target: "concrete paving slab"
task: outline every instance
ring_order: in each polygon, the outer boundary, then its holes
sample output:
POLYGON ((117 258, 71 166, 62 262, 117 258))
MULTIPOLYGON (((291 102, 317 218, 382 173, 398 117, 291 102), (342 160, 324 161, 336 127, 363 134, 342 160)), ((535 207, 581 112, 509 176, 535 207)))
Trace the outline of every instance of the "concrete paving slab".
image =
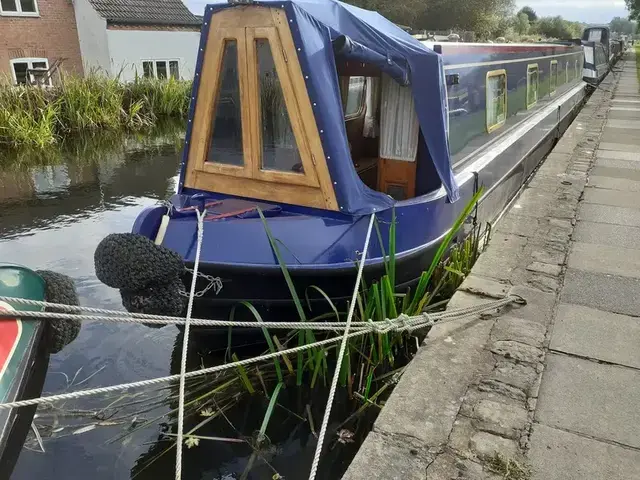
POLYGON ((633 152, 635 153, 640 152, 640 146, 626 144, 605 142, 601 142, 598 146, 600 151, 605 150, 618 151, 629 152, 633 152))
POLYGON ((621 178, 616 178, 597 176, 593 175, 589 177, 589 182, 590 186, 606 189, 635 192, 640 192, 640 182, 621 178))
MULTIPOLYGON (((636 130, 640 129, 640 121, 629 120, 615 119, 608 115, 609 120, 607 120, 606 126, 619 129, 631 129, 636 130)), ((636 118, 638 117, 633 117, 636 118)))
POLYGON ((640 162, 640 148, 637 149, 637 151, 625 151, 605 150, 600 147, 596 152, 597 158, 602 158, 619 160, 636 161, 640 162))
POLYGON ((563 304, 558 307, 550 345, 551 349, 562 352, 640 369, 640 318, 607 312, 582 306, 563 304))
POLYGON ((529 455, 530 462, 533 467, 533 480, 638 480, 640 470, 640 452, 574 434, 540 424, 534 424, 529 455))
POLYGON ((632 192, 588 187, 585 190, 583 196, 583 202, 586 203, 606 205, 640 209, 640 196, 636 193, 632 192))
POLYGON ((640 210, 633 208, 620 207, 614 206, 584 203, 579 206, 578 217, 579 220, 603 223, 640 227, 640 210))
POLYGON ((640 250, 636 250, 596 244, 576 242, 572 245, 567 264, 569 268, 573 268, 584 271, 609 274, 640 279, 640 250))
POLYGON ((603 167, 619 169, 623 169, 640 170, 640 161, 632 160, 624 160, 604 158, 597 158, 595 165, 599 167, 603 167))
POLYGON ((584 221, 578 221, 572 236, 573 240, 578 242, 604 245, 608 245, 616 247, 627 248, 640 250, 640 228, 634 227, 584 221))
POLYGON ((640 146, 640 135, 635 134, 631 132, 626 132, 620 129, 607 127, 605 129, 601 138, 601 142, 614 143, 620 143, 625 144, 636 145, 640 146))
POLYGON ((591 174, 595 176, 599 176, 613 178, 618 178, 636 181, 640 181, 640 172, 635 172, 630 170, 626 168, 602 167, 596 167, 592 170, 591 174))
POLYGON ((636 316, 640 314, 640 280, 633 278, 583 271, 569 268, 565 275, 564 287, 561 294, 561 301, 565 303, 577 304, 621 314, 636 316))
POLYGON ((560 428, 633 447, 640 448, 640 409, 637 404, 640 397, 640 370, 597 363, 584 359, 551 353, 547 357, 546 368, 544 373, 535 415, 536 421, 552 427, 560 428))
POLYGON ((640 112, 640 106, 634 108, 630 107, 612 107, 609 113, 608 118, 613 119, 637 119, 640 112))

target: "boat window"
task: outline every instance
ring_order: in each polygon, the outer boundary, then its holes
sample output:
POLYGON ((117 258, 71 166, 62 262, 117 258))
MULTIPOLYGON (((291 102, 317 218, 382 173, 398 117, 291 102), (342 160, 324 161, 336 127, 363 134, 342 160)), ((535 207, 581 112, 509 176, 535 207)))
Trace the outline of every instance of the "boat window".
POLYGON ((343 95, 343 101, 344 115, 346 120, 360 116, 364 108, 364 104, 366 87, 366 78, 363 76, 353 76, 348 78, 348 84, 345 85, 345 91, 343 95))
POLYGON ((490 133, 505 124, 506 120, 507 104, 507 79, 506 70, 491 71, 487 74, 486 87, 486 122, 487 132, 490 133))
POLYGON ((579 79, 580 77, 579 60, 575 60, 575 71, 576 79, 579 79))
POLYGON ((276 69, 268 39, 255 39, 258 68, 259 103, 261 115, 262 158, 261 169, 270 170, 299 173, 304 172, 285 102, 281 84, 276 69))
MULTIPOLYGON (((552 60, 550 66, 550 93, 552 94, 556 91, 558 83, 558 63, 556 60, 552 60)), ((528 101, 529 103, 529 98, 528 101)))
POLYGON ((570 78, 569 71, 569 62, 567 61, 565 66, 566 82, 567 84, 569 81, 569 76, 570 78))
POLYGON ((538 65, 534 64, 535 65, 528 65, 527 70, 527 109, 529 109, 537 103, 538 99, 538 84, 539 80, 538 65))
POLYGON ((211 130, 211 139, 207 158, 207 162, 238 166, 244 166, 239 79, 238 70, 238 52, 236 40, 225 40, 217 95, 215 95, 214 112, 211 130))

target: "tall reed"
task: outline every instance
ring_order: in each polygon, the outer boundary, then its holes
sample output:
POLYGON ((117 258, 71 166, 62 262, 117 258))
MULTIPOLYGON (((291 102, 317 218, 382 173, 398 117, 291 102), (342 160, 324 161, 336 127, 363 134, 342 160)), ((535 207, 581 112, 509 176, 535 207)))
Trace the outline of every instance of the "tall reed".
POLYGON ((85 77, 63 76, 60 85, 45 89, 34 86, 14 86, 7 82, 0 81, 0 143, 14 147, 44 147, 61 142, 67 135, 93 131, 136 131, 150 127, 167 118, 183 119, 188 111, 191 82, 175 80, 136 78, 133 82, 125 83, 94 72, 85 77))

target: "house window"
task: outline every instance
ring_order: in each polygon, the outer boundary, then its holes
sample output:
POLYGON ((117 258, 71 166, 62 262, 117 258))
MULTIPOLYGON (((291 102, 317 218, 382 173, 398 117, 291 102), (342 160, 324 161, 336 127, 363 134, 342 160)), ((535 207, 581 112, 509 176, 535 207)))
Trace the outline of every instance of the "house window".
POLYGON ((558 81, 558 61, 554 60, 552 60, 550 66, 550 94, 554 94, 557 89, 558 81))
POLYGON ((538 98, 538 91, 539 75, 538 64, 533 64, 527 66, 527 94, 526 98, 527 106, 527 110, 537 104, 538 98))
POLYGON ((505 124, 507 111, 507 79, 506 70, 491 71, 487 74, 486 85, 486 122, 487 132, 490 133, 505 124))
POLYGON ((51 78, 48 72, 49 66, 47 58, 19 58, 11 60, 12 73, 15 84, 20 85, 43 85, 52 86, 51 78))
POLYGON ((13 15, 36 16, 38 15, 38 10, 36 0, 0 0, 0 14, 9 16, 13 15))
POLYGON ((146 78, 155 78, 164 79, 168 78, 168 75, 177 80, 180 79, 179 68, 179 60, 149 60, 142 62, 143 72, 143 76, 146 78))

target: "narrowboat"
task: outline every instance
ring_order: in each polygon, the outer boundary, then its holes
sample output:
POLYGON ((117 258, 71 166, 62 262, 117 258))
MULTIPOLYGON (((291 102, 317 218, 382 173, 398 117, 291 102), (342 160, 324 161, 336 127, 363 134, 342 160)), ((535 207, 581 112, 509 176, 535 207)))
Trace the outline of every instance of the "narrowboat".
POLYGON ((348 298, 354 286, 357 262, 364 261, 365 278, 382 276, 389 224, 395 216, 397 288, 410 287, 428 267, 437 247, 476 190, 484 188, 477 214, 479 222, 494 221, 575 116, 585 96, 582 47, 574 44, 485 44, 421 42, 378 14, 333 0, 269 0, 246 3, 218 3, 206 6, 177 193, 170 200, 171 206, 147 207, 136 220, 132 230, 179 254, 190 267, 195 261, 198 223, 193 208, 206 208, 200 270, 220 279, 223 286, 195 299, 194 316, 222 318, 242 299, 271 314, 292 306, 291 296, 258 211, 262 211, 301 299, 308 292, 312 308, 327 301, 308 287, 315 285, 336 301, 348 298), (378 216, 381 236, 373 235, 366 258, 360 258, 371 214, 378 216))
MULTIPOLYGON (((44 340, 45 323, 39 321, 16 318, 2 318, 0 322, 0 402, 5 403, 39 396, 42 390, 49 360, 49 351, 44 340)), ((36 406, 16 409, 8 409, 0 410, 0 479, 9 479, 30 428, 36 406)), ((19 297, 37 300, 45 300, 45 281, 33 271, 20 266, 0 264, 0 296, 19 297)), ((0 312, 6 314, 14 310, 14 306, 0 301, 0 312)), ((35 310, 35 307, 19 306, 20 310, 35 310)))
POLYGON ((603 26, 588 27, 583 31, 582 42, 584 53, 584 66, 583 77, 586 82, 593 85, 598 85, 608 73, 613 59, 611 52, 610 33, 609 27, 603 26))

